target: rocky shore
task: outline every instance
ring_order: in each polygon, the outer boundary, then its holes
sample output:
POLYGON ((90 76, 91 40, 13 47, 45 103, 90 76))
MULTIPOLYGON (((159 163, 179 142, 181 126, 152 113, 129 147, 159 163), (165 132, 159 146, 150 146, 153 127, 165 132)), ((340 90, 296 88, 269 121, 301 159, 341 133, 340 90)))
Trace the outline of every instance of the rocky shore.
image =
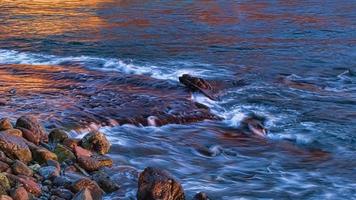
MULTIPOLYGON (((101 200, 105 195, 120 189, 120 184, 112 180, 109 175, 104 172, 103 167, 112 167, 113 163, 112 159, 106 155, 110 150, 110 143, 103 133, 96 131, 89 132, 81 139, 70 138, 64 130, 58 129, 54 129, 47 132, 36 117, 29 115, 19 117, 14 125, 7 117, 0 120, 0 200, 26 200, 30 199, 39 200, 101 200)), ((184 191, 180 183, 166 171, 162 169, 147 167, 139 176, 137 194, 137 200, 181 200, 185 199, 184 191)), ((198 193, 193 199, 200 200, 209 199, 205 193, 198 193)))

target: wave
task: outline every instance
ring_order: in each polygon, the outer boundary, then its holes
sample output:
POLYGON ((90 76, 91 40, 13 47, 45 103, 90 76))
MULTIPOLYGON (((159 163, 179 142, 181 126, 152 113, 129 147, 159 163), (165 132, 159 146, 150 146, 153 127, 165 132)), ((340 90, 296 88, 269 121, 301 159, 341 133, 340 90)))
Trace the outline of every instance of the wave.
POLYGON ((21 52, 14 50, 0 49, 0 64, 14 64, 37 65, 81 65, 90 69, 105 71, 115 71, 128 74, 146 75, 157 79, 166 80, 178 81, 178 77, 186 73, 196 76, 209 77, 213 74, 232 74, 223 69, 218 69, 208 64, 191 62, 189 61, 169 61, 164 63, 160 63, 159 66, 145 63, 138 64, 133 61, 126 61, 116 58, 106 58, 86 56, 73 56, 63 57, 54 55, 50 55, 38 53, 25 52, 21 52))

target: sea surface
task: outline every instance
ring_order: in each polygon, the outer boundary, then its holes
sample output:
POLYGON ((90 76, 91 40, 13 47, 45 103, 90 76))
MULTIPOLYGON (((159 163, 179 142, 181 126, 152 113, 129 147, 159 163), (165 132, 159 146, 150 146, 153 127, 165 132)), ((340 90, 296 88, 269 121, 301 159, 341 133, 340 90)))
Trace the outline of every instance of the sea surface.
MULTIPOLYGON (((211 100, 198 93, 191 94, 191 100, 204 104, 210 108, 211 112, 223 119, 183 124, 169 124, 158 127, 153 126, 121 125, 101 128, 113 144, 110 156, 114 159, 115 167, 107 170, 121 186, 120 190, 105 198, 110 199, 135 199, 138 173, 148 166, 160 167, 170 172, 181 182, 189 199, 202 190, 215 200, 248 199, 356 199, 356 2, 351 0, 329 1, 301 1, 297 0, 273 1, 224 0, 220 1, 196 1, 92 0, 23 0, 19 1, 1 0, 0 5, 0 64, 9 67, 17 64, 48 67, 62 66, 70 70, 74 65, 101 74, 124 74, 141 75, 170 82, 179 86, 178 76, 187 73, 210 80, 221 81, 245 80, 245 85, 221 90, 218 99, 211 100), (239 129, 242 119, 252 114, 264 118, 268 133, 267 138, 258 138, 242 133, 239 129)), ((10 79, 0 80, 0 86, 6 81, 10 79)), ((56 106, 56 101, 51 101, 52 106, 56 106)), ((19 118, 19 113, 10 114, 19 118)))

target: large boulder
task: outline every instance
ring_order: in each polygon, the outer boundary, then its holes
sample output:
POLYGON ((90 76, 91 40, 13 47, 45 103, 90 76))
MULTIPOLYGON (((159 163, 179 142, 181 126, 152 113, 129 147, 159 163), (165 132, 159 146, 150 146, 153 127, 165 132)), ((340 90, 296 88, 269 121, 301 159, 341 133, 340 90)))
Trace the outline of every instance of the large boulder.
POLYGON ((15 159, 17 159, 25 163, 27 163, 32 160, 32 157, 31 152, 28 146, 24 140, 23 138, 9 134, 4 132, 0 132, 0 150, 1 150, 9 157, 15 159))
POLYGON ((27 116, 22 116, 18 119, 16 123, 16 127, 18 127, 29 130, 30 131, 33 133, 34 137, 39 138, 40 138, 40 141, 48 142, 48 136, 45 131, 41 124, 38 122, 37 118, 31 115, 25 115, 27 116))
POLYGON ((93 131, 84 136, 81 141, 81 146, 86 149, 97 152, 98 153, 103 155, 109 152, 110 148, 110 143, 103 133, 102 133, 98 131, 93 131))
POLYGON ((139 176, 137 198, 139 200, 184 200, 185 198, 184 192, 182 187, 180 183, 175 180, 168 172, 157 168, 147 167, 139 176))

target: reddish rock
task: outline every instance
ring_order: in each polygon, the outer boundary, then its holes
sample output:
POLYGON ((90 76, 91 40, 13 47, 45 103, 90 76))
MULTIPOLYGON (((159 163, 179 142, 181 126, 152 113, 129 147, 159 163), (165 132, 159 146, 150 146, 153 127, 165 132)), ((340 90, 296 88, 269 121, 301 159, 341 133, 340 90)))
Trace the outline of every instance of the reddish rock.
POLYGON ((13 200, 10 196, 6 195, 1 195, 0 198, 0 200, 13 200))
POLYGON ((90 151, 79 146, 75 146, 74 148, 74 152, 77 157, 84 157, 82 156, 86 157, 89 157, 93 155, 94 154, 90 151))
POLYGON ((103 194, 105 194, 105 192, 98 186, 96 182, 91 180, 87 178, 82 178, 72 183, 71 187, 70 187, 73 192, 75 193, 79 192, 83 189, 89 189, 92 197, 94 198, 92 199, 102 199, 103 194))
POLYGON ((74 148, 79 145, 80 141, 80 139, 71 138, 67 138, 69 139, 66 139, 63 141, 63 145, 71 149, 75 149, 74 148))
POLYGON ((35 196, 40 196, 41 194, 41 189, 40 187, 32 178, 23 176, 16 176, 12 174, 8 174, 8 172, 6 175, 8 179, 9 179, 12 186, 20 184, 25 188, 27 192, 31 193, 35 196))
POLYGON ((13 199, 14 200, 29 200, 30 198, 30 196, 24 187, 19 187, 17 188, 11 192, 11 196, 13 199))
POLYGON ((93 155, 91 156, 84 156, 78 157, 77 161, 82 168, 88 171, 96 171, 103 167, 111 167, 113 163, 112 159, 110 157, 99 155, 93 155))
POLYGON ((29 115, 25 116, 22 116, 18 119, 16 123, 16 127, 20 127, 24 129, 26 129, 32 132, 35 138, 39 137, 41 141, 48 142, 48 136, 45 131, 41 124, 38 121, 36 117, 29 115))
POLYGON ((182 187, 180 183, 175 180, 169 173, 163 170, 156 168, 148 167, 139 175, 137 198, 139 200, 184 200, 185 198, 184 192, 182 187))
POLYGON ((81 190, 77 193, 75 195, 72 200, 94 200, 89 189, 85 188, 81 190))
POLYGON ((22 131, 22 136, 27 140, 37 145, 39 145, 40 141, 41 141, 41 137, 40 135, 36 135, 31 131, 27 129, 20 127, 17 128, 22 131))
POLYGON ((25 163, 27 163, 32 160, 32 157, 31 152, 27 144, 26 143, 23 138, 9 134, 2 132, 0 135, 0 150, 2 150, 8 157, 12 158, 17 159, 25 163))
POLYGON ((20 137, 22 137, 22 131, 18 129, 9 129, 2 131, 5 132, 5 133, 20 137))
POLYGON ((34 160, 41 164, 43 164, 47 162, 49 160, 58 160, 57 155, 54 153, 42 147, 41 147, 34 145, 30 145, 30 147, 33 157, 34 160))
POLYGON ((0 172, 4 172, 8 170, 7 169, 11 168, 10 167, 7 163, 0 161, 0 172))

